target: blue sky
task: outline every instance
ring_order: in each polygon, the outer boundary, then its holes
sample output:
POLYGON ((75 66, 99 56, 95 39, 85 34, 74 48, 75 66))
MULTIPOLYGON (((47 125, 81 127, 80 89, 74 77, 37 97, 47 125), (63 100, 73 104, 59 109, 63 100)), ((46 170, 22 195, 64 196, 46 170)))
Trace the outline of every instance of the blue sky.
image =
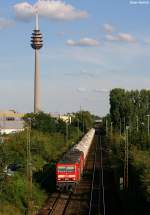
POLYGON ((109 110, 109 91, 115 87, 121 87, 127 89, 135 89, 150 88, 150 32, 149 24, 150 16, 150 1, 106 0, 73 0, 57 1, 59 0, 23 1, 17 0, 7 1, 1 0, 0 15, 0 35, 1 39, 0 58, 0 70, 1 74, 0 85, 0 110, 13 108, 20 112, 29 112, 33 111, 33 88, 34 66, 34 52, 30 46, 30 37, 35 25, 34 12, 37 7, 40 15, 40 28, 43 35, 44 45, 40 52, 41 78, 42 110, 49 112, 56 112, 61 113, 77 111, 82 107, 87 110, 99 115, 105 115, 109 110))

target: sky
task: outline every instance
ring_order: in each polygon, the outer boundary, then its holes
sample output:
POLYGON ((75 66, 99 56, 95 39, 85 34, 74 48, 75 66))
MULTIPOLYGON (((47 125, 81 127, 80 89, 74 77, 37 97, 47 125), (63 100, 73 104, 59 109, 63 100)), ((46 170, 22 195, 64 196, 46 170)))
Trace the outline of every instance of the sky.
POLYGON ((14 109, 19 112, 33 112, 34 67, 34 50, 30 47, 31 34, 35 27, 35 12, 38 11, 40 29, 43 35, 43 47, 40 51, 41 92, 41 109, 46 112, 57 113, 75 112, 81 109, 87 110, 97 115, 103 116, 109 112, 109 93, 112 88, 123 88, 128 90, 135 89, 150 89, 150 1, 144 0, 137 1, 123 0, 38 0, 29 0, 25 1, 15 0, 8 1, 4 0, 0 0, 0 75, 0 110, 5 110, 14 109))

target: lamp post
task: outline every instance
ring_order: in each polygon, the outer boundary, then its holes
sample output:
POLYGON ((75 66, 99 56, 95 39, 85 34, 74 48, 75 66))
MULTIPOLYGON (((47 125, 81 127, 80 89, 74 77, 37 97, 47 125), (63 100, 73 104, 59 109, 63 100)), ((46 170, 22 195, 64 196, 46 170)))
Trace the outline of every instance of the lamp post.
POLYGON ((112 135, 113 129, 113 122, 111 122, 110 127, 111 131, 111 135, 112 135))
POLYGON ((28 121, 27 130, 27 172, 28 188, 27 186, 28 192, 28 202, 27 215, 32 215, 32 207, 33 209, 32 200, 32 168, 31 153, 31 120, 29 117, 28 121))
POLYGON ((106 136, 108 133, 108 122, 106 117, 106 125, 105 123, 106 129, 106 136))
POLYGON ((137 114, 136 119, 136 129, 138 133, 139 130, 139 119, 137 114))
POLYGON ((124 134, 126 130, 126 120, 124 116, 124 134))
POLYGON ((122 121, 120 117, 120 136, 121 138, 122 130, 122 121))
POLYGON ((79 119, 77 119, 77 123, 78 133, 78 139, 79 137, 79 119))
POLYGON ((65 120, 66 126, 66 145, 68 141, 68 120, 65 120))
POLYGON ((85 123, 83 118, 83 135, 85 132, 85 123))
POLYGON ((147 109, 148 111, 149 105, 149 100, 147 95, 146 98, 147 109))
POLYGON ((128 189, 128 151, 129 139, 129 135, 128 130, 129 132, 129 126, 126 126, 126 131, 125 146, 125 155, 124 170, 124 189, 128 189))
POLYGON ((150 115, 145 115, 148 117, 147 130, 148 137, 149 137, 150 129, 149 130, 150 119, 150 115))

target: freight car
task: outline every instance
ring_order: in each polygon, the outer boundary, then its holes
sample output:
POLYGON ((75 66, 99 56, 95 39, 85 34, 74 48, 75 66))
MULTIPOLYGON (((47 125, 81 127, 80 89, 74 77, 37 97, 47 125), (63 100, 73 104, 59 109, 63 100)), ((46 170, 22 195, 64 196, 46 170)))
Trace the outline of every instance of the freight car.
POLYGON ((60 190, 73 190, 76 184, 79 183, 80 180, 83 173, 83 171, 87 157, 87 156, 93 140, 95 132, 95 129, 91 128, 87 133, 81 140, 79 143, 78 143, 65 154, 59 161, 56 166, 56 179, 57 189, 60 190))

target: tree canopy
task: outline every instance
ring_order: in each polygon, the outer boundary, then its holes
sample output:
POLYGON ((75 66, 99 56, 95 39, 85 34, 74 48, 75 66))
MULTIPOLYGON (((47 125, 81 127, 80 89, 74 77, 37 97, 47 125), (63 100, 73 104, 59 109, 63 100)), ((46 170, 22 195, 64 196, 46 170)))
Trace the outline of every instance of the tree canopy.
POLYGON ((142 127, 142 124, 146 124, 147 120, 147 115, 150 114, 150 90, 143 90, 145 89, 138 91, 139 90, 132 91, 134 90, 128 91, 123 90, 125 89, 116 88, 110 91, 110 116, 114 127, 119 129, 120 125, 120 121, 122 124, 122 128, 123 126, 124 120, 126 125, 131 125, 132 123, 132 128, 136 126, 137 120, 139 123, 139 127, 142 127))

